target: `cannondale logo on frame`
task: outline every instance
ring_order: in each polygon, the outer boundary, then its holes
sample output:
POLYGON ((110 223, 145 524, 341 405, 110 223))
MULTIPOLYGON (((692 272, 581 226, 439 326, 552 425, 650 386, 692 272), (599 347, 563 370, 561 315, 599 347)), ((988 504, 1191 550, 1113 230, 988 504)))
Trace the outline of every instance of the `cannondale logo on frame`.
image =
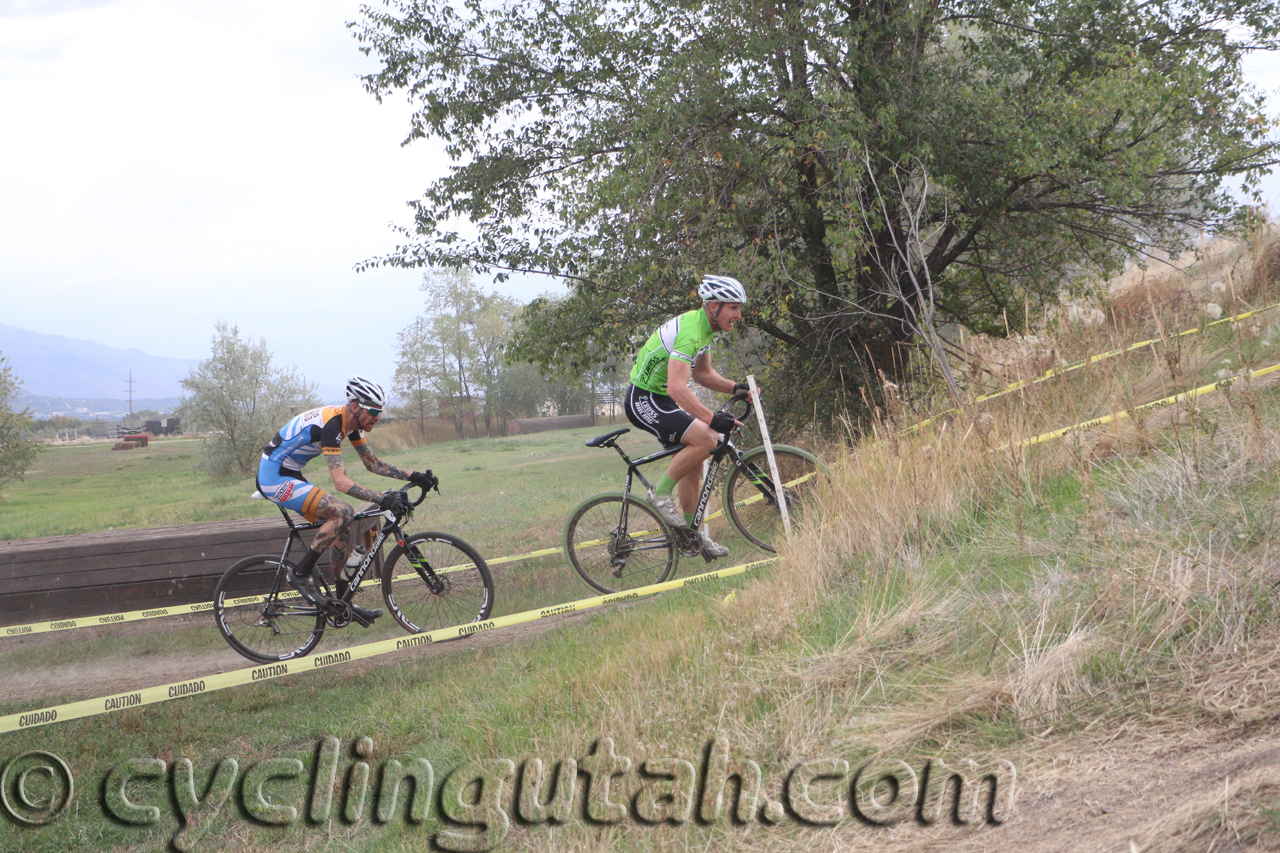
POLYGON ((6 762, 0 772, 0 808, 18 822, 35 826, 49 824, 67 809, 74 794, 74 781, 69 766, 58 756, 49 752, 34 750, 20 754, 6 762))

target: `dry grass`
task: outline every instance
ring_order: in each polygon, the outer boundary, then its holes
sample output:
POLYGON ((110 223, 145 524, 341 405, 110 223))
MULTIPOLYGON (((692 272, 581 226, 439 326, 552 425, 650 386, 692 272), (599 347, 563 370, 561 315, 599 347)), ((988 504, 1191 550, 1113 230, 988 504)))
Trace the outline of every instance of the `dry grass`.
POLYGON ((389 423, 381 424, 377 427, 376 437, 379 448, 383 448, 388 452, 399 452, 438 443, 457 441, 459 437, 453 423, 433 418, 427 420, 424 429, 417 421, 408 419, 398 419, 389 423))
MULTIPOLYGON (((1274 508, 1251 505, 1280 462, 1280 428, 1259 418, 1261 387, 1211 396, 1030 450, 1016 443, 1039 432, 1138 405, 1259 364, 1258 358, 1280 356, 1279 316, 1266 315, 1227 334, 1173 339, 1160 351, 1142 350, 976 407, 917 435, 897 433, 922 415, 889 393, 884 426, 838 459, 822 511, 792 543, 778 578, 742 591, 729 621, 767 656, 759 677, 787 696, 774 720, 784 755, 811 755, 841 744, 850 748, 911 749, 960 737, 981 739, 991 726, 1039 731, 1061 726, 1085 707, 1111 707, 1120 688, 1138 678, 1160 684, 1157 713, 1249 720, 1280 712, 1280 692, 1265 687, 1280 658, 1280 645, 1257 634, 1275 597, 1273 560, 1258 555, 1274 529, 1274 508), (1066 477, 1081 493, 1074 519, 1046 527, 1043 489, 1066 477), (1004 573, 970 562, 965 573, 944 570, 957 550, 1002 561, 1039 559, 1039 568, 1004 573), (841 599, 851 601, 840 633, 810 643, 812 619, 841 599), (1247 639, 1252 650, 1242 658, 1235 650, 1247 639)), ((1225 312, 1275 299, 1275 242, 1206 245, 1200 266, 1156 274, 1139 271, 1112 285, 1106 324, 1055 321, 1003 351, 1001 381, 1026 377, 1068 359, 1174 330, 1205 316, 1207 300, 1218 297, 1225 312)))
MULTIPOLYGON (((585 755, 583 718, 638 763, 648 757, 680 757, 696 763, 710 737, 721 735, 763 767, 767 792, 777 798, 785 769, 819 757, 978 755, 1009 757, 1037 738, 1068 738, 1099 723, 1120 735, 1151 724, 1174 729, 1255 724, 1280 714, 1280 631, 1273 630, 1280 566, 1268 543, 1276 531, 1274 474, 1280 462, 1280 419, 1265 382, 1031 448, 1018 444, 1031 436, 1211 382, 1223 368, 1233 373, 1280 357, 1280 311, 1245 325, 1138 351, 962 411, 916 434, 898 432, 928 414, 892 393, 873 435, 844 449, 826 448, 834 477, 768 577, 742 584, 731 597, 707 585, 683 594, 706 596, 706 607, 680 610, 680 623, 668 622, 667 599, 645 603, 644 619, 628 619, 619 643, 606 616, 600 624, 601 653, 589 669, 548 673, 545 701, 574 711, 540 724, 530 747, 544 756, 585 755)), ((969 341, 973 362, 990 387, 1141 338, 1179 331, 1204 317, 1208 298, 1224 296, 1223 313, 1280 298, 1269 264, 1280 268, 1275 242, 1206 248, 1204 268, 1132 274, 1101 309, 1106 322, 1087 324, 1088 312, 1064 306, 1029 336, 1006 346, 969 341)), ((893 834, 851 835, 785 826, 676 832, 650 827, 607 834, 529 832, 508 839, 517 848, 592 850, 610 846, 802 849, 883 846, 893 834)), ((1262 804, 1275 794, 1276 779, 1259 769, 1174 813, 1138 840, 1143 850, 1204 849, 1209 838, 1270 838, 1262 804)))

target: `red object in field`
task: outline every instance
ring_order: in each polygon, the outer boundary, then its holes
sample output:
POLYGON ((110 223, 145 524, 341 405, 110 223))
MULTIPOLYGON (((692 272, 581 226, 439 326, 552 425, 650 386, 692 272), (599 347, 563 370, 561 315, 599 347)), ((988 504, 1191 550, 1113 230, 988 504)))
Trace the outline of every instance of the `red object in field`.
POLYGON ((119 436, 119 440, 136 442, 141 446, 146 447, 148 443, 149 435, 145 433, 138 434, 124 435, 119 436))

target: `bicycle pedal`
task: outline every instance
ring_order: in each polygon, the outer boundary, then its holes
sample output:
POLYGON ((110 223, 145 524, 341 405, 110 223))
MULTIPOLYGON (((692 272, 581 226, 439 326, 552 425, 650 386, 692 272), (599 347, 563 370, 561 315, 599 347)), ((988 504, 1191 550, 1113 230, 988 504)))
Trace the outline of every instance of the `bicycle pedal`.
POLYGON ((703 559, 708 563, 713 562, 716 558, 707 553, 705 548, 699 552, 703 559))

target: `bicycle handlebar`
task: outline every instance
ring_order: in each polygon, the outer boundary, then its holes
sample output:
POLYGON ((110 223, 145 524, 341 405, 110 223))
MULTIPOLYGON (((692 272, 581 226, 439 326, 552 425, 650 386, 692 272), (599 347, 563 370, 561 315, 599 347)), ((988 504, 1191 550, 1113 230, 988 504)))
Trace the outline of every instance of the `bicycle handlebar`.
MULTIPOLYGON (((734 393, 719 411, 728 414, 745 425, 748 417, 751 413, 753 409, 753 403, 751 402, 749 393, 745 392, 734 393), (733 407, 740 403, 745 404, 740 412, 733 411, 733 407)), ((741 428, 735 428, 735 431, 741 428)))
POLYGON ((410 483, 400 490, 408 496, 408 490, 415 487, 419 489, 420 493, 417 499, 410 502, 412 506, 416 508, 418 506, 425 500, 428 490, 427 488, 419 484, 414 483, 410 483))

